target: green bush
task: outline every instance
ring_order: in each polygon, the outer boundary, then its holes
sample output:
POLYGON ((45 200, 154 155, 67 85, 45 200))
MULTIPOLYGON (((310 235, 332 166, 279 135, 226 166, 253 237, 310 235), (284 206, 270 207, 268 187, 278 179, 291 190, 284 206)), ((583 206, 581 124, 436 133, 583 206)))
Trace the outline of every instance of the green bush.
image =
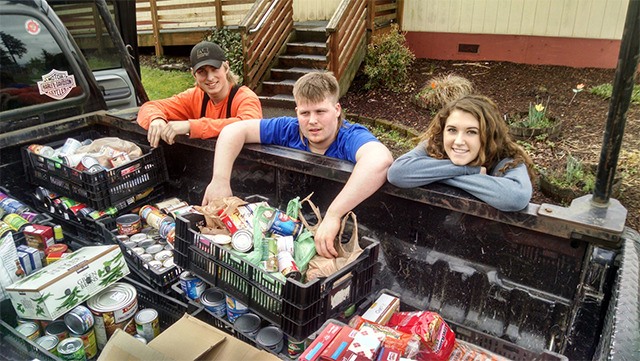
POLYGON ((416 57, 405 44, 405 36, 394 23, 389 31, 377 36, 372 37, 372 42, 368 45, 365 60, 364 74, 369 78, 364 88, 369 89, 380 87, 386 87, 395 92, 399 92, 406 84, 408 80, 408 69, 416 57))
POLYGON ((242 79, 244 75, 243 70, 243 64, 244 60, 242 48, 242 43, 240 33, 224 28, 221 29, 215 29, 209 34, 205 36, 203 40, 213 42, 219 45, 224 50, 231 69, 234 73, 240 77, 239 83, 242 84, 242 79))

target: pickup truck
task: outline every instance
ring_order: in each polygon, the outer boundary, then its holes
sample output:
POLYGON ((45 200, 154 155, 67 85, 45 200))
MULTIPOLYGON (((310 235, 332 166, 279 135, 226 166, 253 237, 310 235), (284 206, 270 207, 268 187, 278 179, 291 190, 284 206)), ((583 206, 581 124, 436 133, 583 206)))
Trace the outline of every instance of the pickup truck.
MULTIPOLYGON (((639 254, 640 236, 637 231, 625 226, 626 210, 613 198, 607 207, 593 207, 589 196, 577 199, 568 207, 546 204, 531 204, 521 212, 501 212, 459 190, 438 184, 412 189, 400 189, 387 184, 354 210, 360 223, 381 242, 376 289, 387 289, 399 295, 405 307, 439 312, 460 336, 514 360, 640 360, 639 254)), ((27 182, 20 149, 34 143, 45 144, 90 131, 147 145, 145 132, 135 121, 138 106, 148 99, 135 69, 135 34, 134 1, 18 1, 0 0, 1 101, 0 124, 0 185, 18 197, 28 199, 35 186, 27 182), (66 28, 62 17, 75 13, 91 14, 94 34, 66 28)), ((273 146, 246 145, 234 166, 232 188, 237 195, 261 194, 280 207, 293 198, 314 192, 314 202, 324 210, 346 181, 353 166, 343 161, 273 146)), ((172 146, 163 145, 169 180, 165 195, 177 196, 191 204, 199 204, 210 178, 215 141, 181 138, 172 146)))

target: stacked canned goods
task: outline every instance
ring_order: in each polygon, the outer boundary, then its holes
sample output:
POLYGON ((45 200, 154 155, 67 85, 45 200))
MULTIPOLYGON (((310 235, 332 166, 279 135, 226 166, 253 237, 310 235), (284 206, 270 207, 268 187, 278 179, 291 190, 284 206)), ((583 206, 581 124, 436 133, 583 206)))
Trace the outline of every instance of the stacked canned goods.
POLYGON ((175 220, 170 216, 164 213, 157 208, 151 205, 146 205, 140 208, 139 214, 142 219, 150 226, 158 230, 161 237, 167 240, 172 245, 175 235, 175 220))
POLYGON ((121 282, 116 282, 94 296, 88 299, 86 303, 88 308, 94 316, 95 324, 95 330, 97 345, 99 349, 103 349, 109 339, 118 327, 133 335, 136 333, 135 323, 133 322, 133 318, 138 309, 137 294, 136 288, 129 284, 121 282))

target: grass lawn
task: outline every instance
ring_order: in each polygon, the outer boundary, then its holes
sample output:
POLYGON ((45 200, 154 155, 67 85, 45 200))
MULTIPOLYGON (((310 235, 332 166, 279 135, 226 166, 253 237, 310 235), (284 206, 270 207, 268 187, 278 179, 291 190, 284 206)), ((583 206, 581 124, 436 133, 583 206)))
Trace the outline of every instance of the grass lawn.
POLYGON ((188 89, 194 85, 194 79, 190 72, 178 71, 166 71, 145 66, 141 66, 141 76, 143 85, 146 90, 150 100, 154 100, 166 98, 188 89))

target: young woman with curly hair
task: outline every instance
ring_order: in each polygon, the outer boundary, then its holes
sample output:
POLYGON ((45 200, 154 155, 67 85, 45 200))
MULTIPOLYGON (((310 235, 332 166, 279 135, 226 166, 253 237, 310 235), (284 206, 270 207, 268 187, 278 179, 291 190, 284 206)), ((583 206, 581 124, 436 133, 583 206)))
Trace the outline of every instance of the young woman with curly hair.
POLYGON ((526 152, 510 137, 507 126, 494 102, 485 96, 471 94, 464 96, 447 104, 435 117, 426 131, 421 137, 421 141, 417 147, 395 160, 388 172, 388 181, 398 187, 405 188, 421 186, 435 182, 439 182, 462 189, 499 210, 506 211, 517 211, 527 207, 532 195, 533 164, 526 152))

